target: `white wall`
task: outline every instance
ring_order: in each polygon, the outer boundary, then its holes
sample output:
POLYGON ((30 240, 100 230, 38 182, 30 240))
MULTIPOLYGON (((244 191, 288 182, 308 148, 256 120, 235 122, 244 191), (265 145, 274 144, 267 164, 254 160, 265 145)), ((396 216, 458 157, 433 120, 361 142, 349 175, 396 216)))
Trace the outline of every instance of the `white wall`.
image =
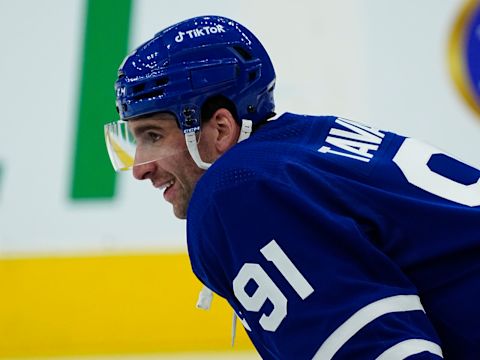
MULTIPOLYGON (((199 14, 219 14, 236 19, 256 33, 270 53, 277 70, 276 110, 316 114, 336 114, 426 140, 480 167, 480 117, 470 110, 454 87, 447 61, 447 50, 454 20, 465 2, 461 0, 358 0, 236 1, 190 0, 178 1, 138 0, 134 4, 130 49, 172 23, 199 14)), ((149 185, 134 182, 128 174, 121 175, 118 194, 114 201, 76 203, 69 200, 68 194, 74 137, 84 22, 84 0, 42 0, 0 0, 0 42, 3 46, 0 61, 0 102, 2 110, 0 120, 0 255, 9 256, 38 254, 119 251, 152 251, 185 248, 184 223, 174 219, 169 206, 149 185)))

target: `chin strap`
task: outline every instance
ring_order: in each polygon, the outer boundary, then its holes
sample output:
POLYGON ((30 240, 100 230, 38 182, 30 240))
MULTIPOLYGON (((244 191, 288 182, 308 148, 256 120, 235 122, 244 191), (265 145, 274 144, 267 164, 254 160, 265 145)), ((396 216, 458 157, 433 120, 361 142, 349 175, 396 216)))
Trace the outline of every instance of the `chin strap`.
MULTIPOLYGON (((203 161, 199 153, 196 135, 196 132, 191 132, 185 133, 185 139, 188 150, 192 158, 198 167, 206 171, 213 163, 208 163, 203 161)), ((242 124, 239 137, 237 143, 239 143, 249 138, 252 132, 253 124, 251 120, 246 120, 242 120, 242 124)))
POLYGON ((244 120, 246 119, 242 120, 242 123, 240 135, 238 140, 237 143, 239 143, 249 138, 251 134, 253 126, 253 122, 250 120, 244 120))
POLYGON ((204 162, 201 158, 198 149, 196 136, 196 132, 189 132, 185 134, 185 136, 186 144, 189 152, 192 158, 198 167, 202 169, 206 170, 213 164, 204 162))

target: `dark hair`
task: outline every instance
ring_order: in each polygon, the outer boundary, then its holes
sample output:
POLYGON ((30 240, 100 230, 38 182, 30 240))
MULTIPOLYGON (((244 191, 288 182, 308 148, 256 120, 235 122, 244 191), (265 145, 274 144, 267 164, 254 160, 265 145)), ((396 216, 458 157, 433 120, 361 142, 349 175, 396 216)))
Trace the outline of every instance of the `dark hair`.
POLYGON ((218 109, 223 108, 227 109, 232 115, 237 123, 239 123, 239 120, 236 107, 235 107, 234 103, 224 96, 220 95, 216 95, 209 98, 205 101, 201 108, 201 122, 204 123, 211 119, 214 114, 218 109))
MULTIPOLYGON (((201 122, 205 123, 209 121, 217 110, 221 108, 227 109, 232 115, 237 123, 241 124, 237 111, 236 107, 234 103, 224 96, 220 95, 216 95, 207 99, 202 106, 201 111, 201 122)), ((253 130, 254 131, 266 123, 267 120, 272 117, 275 116, 275 112, 267 113, 267 117, 262 121, 254 125, 253 130)))

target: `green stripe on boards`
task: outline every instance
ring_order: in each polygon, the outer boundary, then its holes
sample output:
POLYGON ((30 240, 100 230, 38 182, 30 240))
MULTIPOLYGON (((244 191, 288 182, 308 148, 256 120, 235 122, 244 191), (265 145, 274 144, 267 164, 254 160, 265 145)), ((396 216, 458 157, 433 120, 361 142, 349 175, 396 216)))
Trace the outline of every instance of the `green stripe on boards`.
POLYGON ((105 199, 114 198, 116 177, 107 154, 103 132, 103 124, 118 119, 115 107, 115 96, 113 87, 117 74, 117 70, 122 60, 127 54, 132 0, 87 0, 86 4, 87 8, 86 12, 81 85, 79 97, 76 139, 70 194, 71 199, 75 200, 86 199, 105 199))

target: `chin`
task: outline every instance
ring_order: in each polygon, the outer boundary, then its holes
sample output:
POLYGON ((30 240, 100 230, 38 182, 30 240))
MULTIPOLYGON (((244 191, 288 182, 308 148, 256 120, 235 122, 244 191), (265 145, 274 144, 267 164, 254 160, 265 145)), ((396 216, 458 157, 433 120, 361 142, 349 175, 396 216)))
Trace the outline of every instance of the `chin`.
POLYGON ((179 209, 174 206, 173 211, 176 218, 184 220, 186 219, 186 210, 184 209, 179 209))

